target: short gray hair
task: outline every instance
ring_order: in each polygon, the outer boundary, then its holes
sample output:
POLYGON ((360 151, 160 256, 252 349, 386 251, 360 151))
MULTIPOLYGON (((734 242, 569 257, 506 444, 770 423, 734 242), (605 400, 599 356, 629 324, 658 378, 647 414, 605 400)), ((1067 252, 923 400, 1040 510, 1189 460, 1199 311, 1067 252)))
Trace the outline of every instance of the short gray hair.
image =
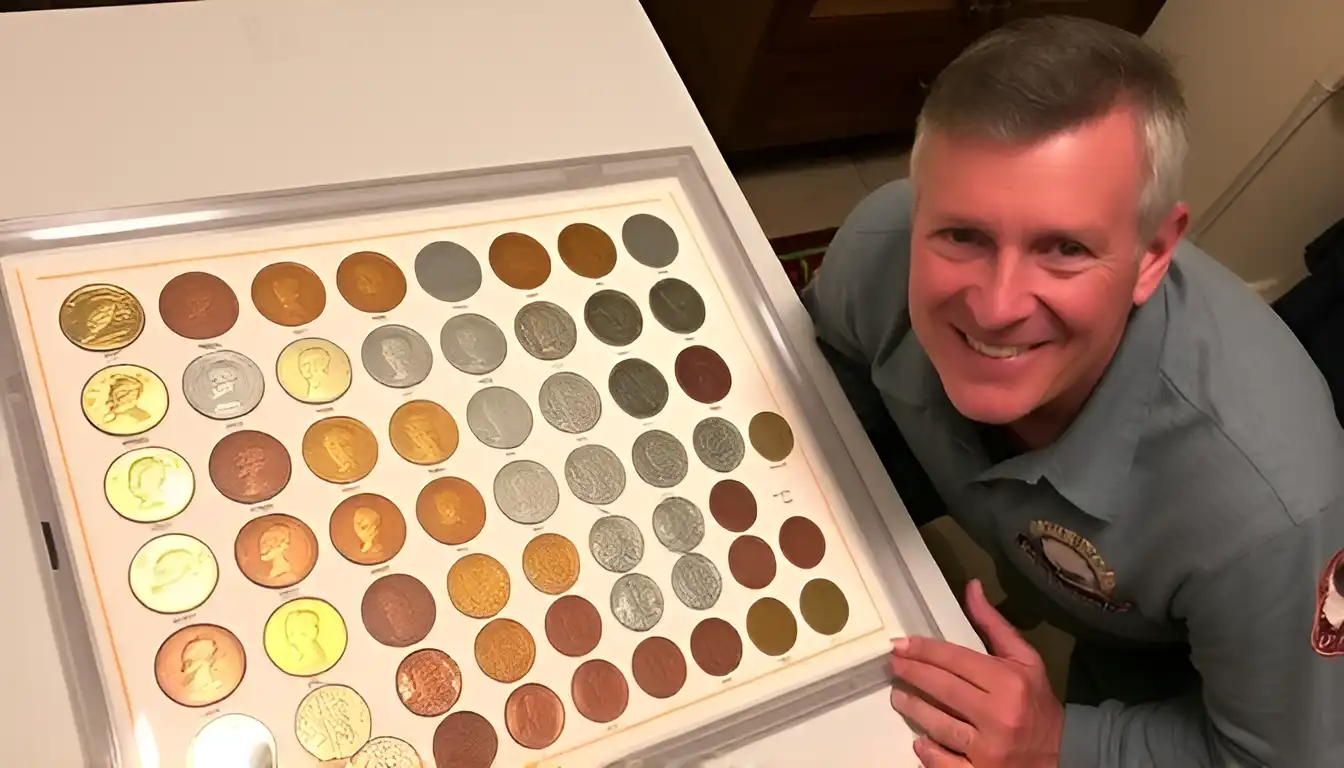
POLYGON ((1183 167, 1188 145, 1185 100, 1171 62, 1136 36, 1118 28, 1095 21, 1057 16, 1027 19, 1003 26, 973 43, 936 77, 919 116, 911 159, 912 176, 917 180, 920 151, 924 140, 932 132, 959 137, 985 138, 1010 144, 1030 144, 1101 118, 1123 104, 1136 111, 1146 158, 1137 223, 1141 238, 1148 239, 1180 198, 1183 167))

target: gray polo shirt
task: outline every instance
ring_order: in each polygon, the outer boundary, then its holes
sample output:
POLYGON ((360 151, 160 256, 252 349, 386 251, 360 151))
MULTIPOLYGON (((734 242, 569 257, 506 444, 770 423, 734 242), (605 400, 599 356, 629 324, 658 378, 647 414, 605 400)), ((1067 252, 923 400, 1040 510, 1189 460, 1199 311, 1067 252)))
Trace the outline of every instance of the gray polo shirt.
POLYGON ((889 415, 955 520, 993 556, 1011 600, 1026 599, 1040 615, 1078 636, 1081 644, 1128 657, 1148 649, 1181 649, 1198 673, 1177 691, 1143 704, 1067 705, 1062 766, 1344 766, 1344 438, 1323 379, 1293 336, 1266 305, 1223 267, 1185 242, 1152 299, 1134 313, 1115 358, 1075 423, 1051 446, 998 461, 982 430, 955 412, 910 325, 907 305, 912 189, 905 180, 879 189, 857 207, 832 242, 820 274, 803 296, 821 341, 858 415, 870 428, 889 415))

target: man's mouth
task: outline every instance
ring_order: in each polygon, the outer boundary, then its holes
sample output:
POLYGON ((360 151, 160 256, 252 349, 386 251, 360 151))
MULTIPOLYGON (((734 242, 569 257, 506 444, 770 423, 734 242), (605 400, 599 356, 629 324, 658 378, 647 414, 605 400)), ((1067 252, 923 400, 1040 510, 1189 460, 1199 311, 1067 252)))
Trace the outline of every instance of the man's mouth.
POLYGON ((983 341, 958 329, 958 333, 971 349, 987 357, 995 359, 1009 359, 1017 357, 1041 346, 1045 342, 1023 345, 999 345, 983 341))

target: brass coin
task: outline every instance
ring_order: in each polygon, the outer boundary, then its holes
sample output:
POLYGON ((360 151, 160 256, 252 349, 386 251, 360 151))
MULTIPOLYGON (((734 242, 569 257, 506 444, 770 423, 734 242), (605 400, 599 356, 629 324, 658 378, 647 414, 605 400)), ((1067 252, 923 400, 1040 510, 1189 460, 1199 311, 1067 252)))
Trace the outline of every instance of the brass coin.
POLYGON ((345 394, 351 385, 352 377, 349 356, 334 343, 321 338, 304 338, 291 343, 284 348, 277 359, 276 376, 285 391, 299 401, 311 404, 324 404, 333 402, 345 394))
POLYGON ((558 236, 558 251, 562 260, 575 274, 592 279, 601 278, 610 273, 616 264, 617 253, 614 241, 601 229, 588 223, 574 223, 565 227, 558 236))
POLYGON ((210 597, 218 582, 219 573, 216 558, 208 546, 198 539, 189 535, 172 533, 159 536, 145 543, 132 559, 129 570, 130 588, 137 599, 147 608, 158 613, 171 614, 189 611, 201 605, 210 597))
POLYGON ((193 498, 195 489, 194 474, 184 458, 173 451, 159 447, 144 447, 126 452, 113 461, 105 474, 104 487, 107 501, 119 515, 134 522, 151 523, 169 519, 181 513, 193 498))
POLYGON ((316 319, 325 308, 326 295, 322 280, 308 267, 292 262, 281 262, 266 266, 257 273, 251 285, 251 297, 255 306, 262 315, 276 324, 292 327, 306 325, 316 319))
POLYGON ((268 434, 251 430, 242 430, 228 434, 218 442, 212 451, 208 465, 211 481, 223 496, 239 503, 256 504, 274 497, 287 485, 291 475, 291 463, 288 452, 280 442, 268 434))
POLYGON ((186 759, 185 768, 218 768, 222 766, 246 766, 250 768, 273 768, 278 765, 277 748, 274 737, 268 728, 259 721, 247 715, 233 713, 216 717, 200 729, 192 739, 186 759))
POLYGON ((438 649, 426 648, 414 652, 405 657, 398 666, 396 677, 397 692, 402 703, 414 714, 425 717, 436 717, 447 713, 460 697, 462 688, 462 676, 458 664, 446 653, 438 649))
POLYGON ((513 683, 525 676, 530 670, 535 660, 536 645, 529 631, 516 621, 501 618, 492 620, 481 629, 475 638, 474 651, 478 665, 485 674, 498 682, 513 683))
POLYGON ((794 447, 794 436, 788 422, 777 413, 766 411, 757 414, 750 420, 748 432, 751 444, 763 457, 772 462, 780 462, 786 459, 794 447))
POLYGON ((541 244, 531 237, 522 233, 512 232, 498 236, 490 245, 488 260, 493 271, 506 285, 521 290, 532 290, 541 286, 549 276, 551 268, 549 255, 541 244))
POLYGON ((462 557, 450 567, 447 579, 450 599, 458 610, 468 616, 481 619, 493 617, 507 605, 511 590, 510 579, 507 571, 497 559, 482 553, 472 553, 462 557))
POLYGON ((748 635, 754 644, 763 652, 771 656, 780 656, 788 652, 797 641, 797 622, 789 608, 775 598, 766 597, 758 600, 749 608, 746 622, 748 635))
POLYGON ((411 745, 399 738, 388 736, 380 736, 370 740, 360 749, 348 763, 348 768, 423 768, 423 763, 419 755, 411 745))
POLYGON ((406 647, 422 641, 433 627, 437 614, 435 602, 428 588, 419 579, 407 574, 388 574, 373 582, 366 591, 361 602, 361 616, 368 634, 381 644, 393 647, 406 647))
POLYGON ((439 404, 426 400, 414 400, 403 404, 394 411, 390 421, 390 440, 394 449, 403 458, 418 465, 432 465, 441 463, 449 458, 456 450, 459 440, 458 426, 452 416, 439 404))
POLYGON ((312 530, 301 520, 285 514, 269 514, 252 519, 241 528, 235 540, 234 552, 236 561, 244 576, 259 586, 276 589, 286 588, 297 584, 309 575, 315 565, 318 554, 318 542, 312 530))
POLYGON ((142 305, 130 292, 117 286, 106 284, 94 284, 75 289, 63 302, 59 311, 59 324, 64 335, 75 345, 90 351, 111 351, 125 348, 135 341, 145 328, 145 315, 142 305))
POLYGON ((135 365, 121 364, 106 367, 95 373, 85 384, 82 395, 82 405, 85 415, 93 426, 106 434, 123 437, 141 434, 159 424, 166 415, 169 404, 167 389, 160 377, 148 369, 135 365))
POLYGON ((166 696, 181 705, 191 707, 206 707, 225 699, 236 689, 242 680, 246 669, 246 655, 242 645, 234 634, 225 628, 208 624, 196 624, 177 630, 163 642, 156 654, 154 668, 157 683, 166 696))
POLYGON ((320 674, 330 669, 340 660, 347 646, 348 634, 344 619, 329 602, 315 598, 298 598, 284 603, 271 614, 265 625, 263 640, 267 655, 278 668, 290 675, 308 677, 320 674))
POLYGON ((372 731, 370 710, 364 699, 353 689, 344 685, 324 685, 311 691, 300 701, 295 720, 296 737, 303 748, 319 760, 327 761, 351 758, 369 740, 372 731))
POLYGON ((332 483, 343 484, 355 482, 367 476, 375 466, 378 456, 378 445, 376 437, 362 422, 350 417, 328 417, 313 424, 306 430, 302 443, 302 450, 305 462, 312 472, 320 478, 332 483))
POLYGON ((539 590, 549 595, 558 595, 573 587, 579 575, 580 563, 577 549, 570 540, 558 534, 544 533, 532 539, 525 547, 522 558, 523 570, 530 583, 539 590))
POLYGON ((484 500, 478 490, 468 481, 454 477, 440 477, 429 482, 421 491, 417 499, 416 512, 418 522, 430 536, 441 543, 455 546, 463 544, 475 538, 483 528, 486 512, 484 500))
POLYGON ((406 538, 406 524, 402 513, 390 500, 377 494, 361 493, 343 500, 333 512, 330 521, 329 532, 333 545, 344 557, 356 564, 370 566, 387 562, 401 550, 406 538))
POLYGON ((214 275, 202 272, 187 272, 174 277, 164 286, 159 297, 159 311, 165 325, 184 338, 202 340, 218 337, 232 328, 239 317, 239 304, 236 295, 226 282, 214 275))
POLYGON ((805 622, 816 632, 826 635, 833 635, 841 631, 847 623, 849 616, 849 606, 843 591, 832 582, 826 579, 819 578, 808 581, 801 590, 799 607, 805 622))
POLYGON ((558 739, 563 730, 565 722, 565 711, 560 698, 550 689, 535 682, 521 686, 512 692, 506 702, 505 719, 507 729, 516 742, 526 748, 537 750, 547 748, 558 739))
POLYGON ((391 259, 381 254, 364 250, 347 256, 338 267, 336 279, 338 290, 351 306, 366 313, 377 314, 388 312, 400 304, 406 295, 407 285, 404 273, 391 259))

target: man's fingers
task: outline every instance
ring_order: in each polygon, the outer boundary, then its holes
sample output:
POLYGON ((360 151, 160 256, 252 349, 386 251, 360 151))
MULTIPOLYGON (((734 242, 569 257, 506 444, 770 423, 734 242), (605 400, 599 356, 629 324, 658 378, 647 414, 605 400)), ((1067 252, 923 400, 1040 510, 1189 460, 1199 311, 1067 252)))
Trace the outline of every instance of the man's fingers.
POLYGON ((915 741, 913 747, 916 754, 924 768, 973 768, 972 764, 966 759, 946 750, 927 738, 920 738, 915 741))
POLYGON ((992 712, 986 711, 994 706, 988 699, 988 694, 962 677, 939 667, 913 659, 893 656, 891 665, 893 674, 908 685, 921 691, 937 703, 974 723, 992 712))
POLYGON ((937 639, 924 637, 905 637, 893 642, 894 658, 912 659, 944 669, 970 682, 983 690, 992 690, 992 684, 1001 672, 999 661, 980 652, 937 639))
POLYGON ((953 751, 960 753, 967 753, 975 736, 975 728, 967 723, 957 719, 914 694, 896 687, 892 687, 891 702, 894 709, 907 718, 918 728, 928 734, 929 737, 953 751))
POLYGON ((976 578, 967 586, 966 607, 972 624, 980 631, 991 651, 995 656, 1016 661, 1025 664, 1036 664, 1040 662, 1039 654, 997 610, 987 599, 981 582, 976 578))

